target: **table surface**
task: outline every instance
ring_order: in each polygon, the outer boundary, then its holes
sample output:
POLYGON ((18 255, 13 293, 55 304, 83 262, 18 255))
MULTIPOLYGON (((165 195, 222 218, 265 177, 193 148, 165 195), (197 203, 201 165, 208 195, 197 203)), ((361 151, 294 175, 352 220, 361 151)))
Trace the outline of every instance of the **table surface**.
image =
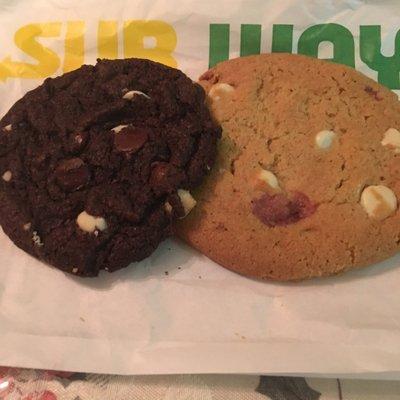
POLYGON ((118 376, 31 370, 0 367, 0 400, 9 400, 125 400, 136 399, 145 400, 149 399, 176 400, 248 400, 252 399, 293 400, 365 400, 400 399, 400 381, 388 381, 300 378, 260 376, 226 375, 182 375, 160 376, 118 376))

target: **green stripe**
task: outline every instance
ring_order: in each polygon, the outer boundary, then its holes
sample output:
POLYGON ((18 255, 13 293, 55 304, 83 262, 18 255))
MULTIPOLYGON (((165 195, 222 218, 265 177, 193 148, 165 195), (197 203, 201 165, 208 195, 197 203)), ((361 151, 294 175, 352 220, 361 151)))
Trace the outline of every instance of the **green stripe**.
POLYGON ((285 53, 292 53, 293 41, 293 25, 277 24, 273 26, 272 45, 272 52, 285 53))
POLYGON ((241 24, 241 29, 240 56, 246 56, 256 54, 260 54, 261 42, 261 25, 249 24, 241 24))
POLYGON ((210 24, 210 32, 209 55, 209 69, 218 63, 229 59, 229 53, 230 31, 230 24, 210 24))

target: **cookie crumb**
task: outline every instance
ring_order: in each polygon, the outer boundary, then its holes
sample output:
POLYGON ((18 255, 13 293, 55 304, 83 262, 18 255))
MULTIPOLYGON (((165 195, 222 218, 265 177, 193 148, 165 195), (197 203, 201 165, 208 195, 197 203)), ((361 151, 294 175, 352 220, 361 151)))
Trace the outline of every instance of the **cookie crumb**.
POLYGON ((41 239, 40 236, 39 236, 37 231, 33 231, 32 236, 32 240, 36 246, 41 247, 44 245, 44 244, 41 239))
POLYGON ((7 132, 11 132, 12 128, 12 124, 9 124, 3 127, 3 131, 7 132))
POLYGON ((31 229, 31 223, 25 223, 23 226, 23 230, 28 231, 31 229))

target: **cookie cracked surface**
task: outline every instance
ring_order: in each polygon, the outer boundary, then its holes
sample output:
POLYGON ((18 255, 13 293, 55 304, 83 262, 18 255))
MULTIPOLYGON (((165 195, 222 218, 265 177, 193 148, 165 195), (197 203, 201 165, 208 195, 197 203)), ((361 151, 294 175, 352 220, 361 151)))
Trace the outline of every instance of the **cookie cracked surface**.
POLYGON ((266 54, 236 59, 221 63, 203 75, 200 82, 206 90, 213 115, 222 126, 223 132, 217 163, 206 183, 194 195, 199 204, 187 218, 179 223, 179 233, 182 238, 220 264, 236 272, 253 277, 278 280, 296 280, 340 273, 346 270, 374 263, 389 257, 400 250, 400 215, 397 201, 400 197, 400 157, 399 153, 400 103, 394 93, 352 69, 345 66, 297 55, 281 54, 266 54))
POLYGON ((220 130, 212 120, 205 104, 205 95, 203 89, 177 70, 147 60, 127 59, 110 61, 101 60, 94 66, 85 65, 77 70, 54 79, 48 79, 38 88, 28 93, 12 107, 0 122, 0 222, 4 231, 15 244, 32 255, 68 272, 83 276, 96 276, 101 269, 113 271, 149 256, 159 243, 170 234, 173 220, 186 214, 178 194, 179 190, 190 191, 200 183, 213 164, 220 130))

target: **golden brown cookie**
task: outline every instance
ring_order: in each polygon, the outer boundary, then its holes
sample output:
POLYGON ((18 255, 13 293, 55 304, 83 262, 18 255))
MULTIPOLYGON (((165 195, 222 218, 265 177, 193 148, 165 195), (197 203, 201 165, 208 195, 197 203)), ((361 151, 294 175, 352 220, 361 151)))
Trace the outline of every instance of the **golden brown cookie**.
POLYGON ((345 66, 297 55, 281 54, 266 54, 222 62, 199 78, 208 95, 211 110, 223 129, 219 158, 208 181, 194 195, 199 205, 177 226, 178 234, 200 251, 225 267, 247 276, 278 280, 295 280, 340 273, 346 270, 374 263, 389 257, 400 249, 400 216, 397 203, 400 193, 400 104, 395 94, 354 70, 345 66))

